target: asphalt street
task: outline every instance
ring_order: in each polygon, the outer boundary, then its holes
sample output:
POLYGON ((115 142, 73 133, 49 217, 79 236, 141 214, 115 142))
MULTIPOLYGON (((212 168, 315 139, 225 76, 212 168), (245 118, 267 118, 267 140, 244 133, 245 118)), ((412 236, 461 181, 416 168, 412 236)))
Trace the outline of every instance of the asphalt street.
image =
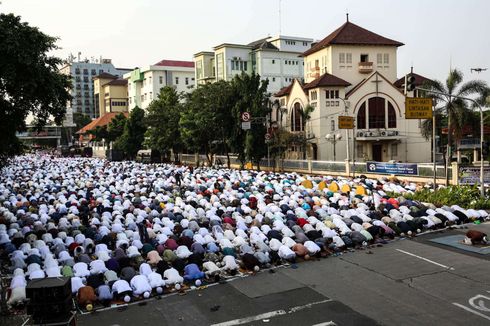
MULTIPOLYGON (((253 276, 236 279, 225 284, 217 284, 201 290, 190 291, 183 295, 171 295, 147 301, 145 305, 133 304, 123 308, 116 308, 80 316, 77 321, 79 325, 230 325, 437 325, 490 325, 490 257, 434 243, 429 239, 454 234, 463 234, 468 229, 457 229, 423 235, 411 240, 398 240, 380 247, 298 264, 297 268, 287 267, 276 268, 274 273, 265 271, 253 276)), ((490 234, 490 224, 468 226, 490 234)))

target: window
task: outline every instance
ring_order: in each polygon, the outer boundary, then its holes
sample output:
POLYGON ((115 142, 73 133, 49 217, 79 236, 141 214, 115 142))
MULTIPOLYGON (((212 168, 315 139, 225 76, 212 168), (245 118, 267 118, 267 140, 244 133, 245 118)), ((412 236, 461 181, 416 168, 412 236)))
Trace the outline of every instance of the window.
POLYGON ((96 69, 91 69, 91 75, 95 75, 96 73, 96 69))
POLYGON ((294 104, 291 116, 291 131, 303 131, 303 127, 302 110, 301 104, 297 102, 297 103, 294 104))
POLYGON ((152 84, 152 78, 150 75, 149 79, 149 83, 147 84, 152 84))
POLYGON ((144 78, 143 81, 142 86, 144 87, 146 84, 146 78, 144 78))
POLYGON ((360 62, 369 62, 369 58, 367 54, 361 54, 360 57, 360 62))
POLYGON ((272 77, 272 81, 275 82, 276 80, 276 78, 274 77, 272 77))
POLYGON ((345 53, 339 53, 339 63, 341 64, 345 64, 345 53))
POLYGON ((75 74, 80 74, 80 69, 78 68, 75 69, 75 74))
POLYGON ((103 69, 99 69, 99 74, 105 73, 104 72, 104 70, 103 69))
POLYGON ((364 102, 359 109, 357 116, 357 128, 360 129, 366 129, 366 107, 365 102, 364 102))
POLYGON ((303 42, 303 46, 307 46, 309 44, 307 42, 303 42))
POLYGON ((335 121, 333 120, 331 120, 331 131, 335 131, 335 121))
POLYGON ((159 76, 159 83, 162 84, 163 84, 163 76, 159 76))
POLYGON ((175 77, 175 84, 178 85, 179 83, 179 77, 175 77))
POLYGON ((153 95, 151 91, 149 94, 150 100, 153 100, 153 95))
POLYGON ((82 79, 78 76, 76 76, 75 80, 78 82, 82 81, 80 80, 82 79))
POLYGON ((195 78, 193 77, 190 79, 193 81, 195 81, 195 78))
POLYGON ((275 60, 273 58, 272 60, 272 64, 275 64, 275 60))
POLYGON ((339 90, 326 90, 326 98, 329 99, 334 99, 339 98, 339 90))
POLYGON ((384 55, 384 61, 383 59, 384 63, 385 64, 389 64, 389 55, 390 54, 386 53, 384 55))
POLYGON ((84 75, 88 75, 88 69, 83 69, 83 73, 84 75))
POLYGON ((145 101, 144 100, 144 95, 142 93, 141 98, 141 102, 145 101))
POLYGON ((383 63, 383 55, 380 53, 378 53, 377 56, 377 63, 378 65, 382 65, 383 63))
POLYGON ((346 53, 346 63, 348 64, 352 64, 352 53, 346 53))
POLYGON ((131 88, 131 83, 128 83, 128 89, 130 92, 131 88))
POLYGON ((392 145, 391 143, 391 157, 392 159, 397 156, 398 156, 398 148, 397 143, 393 143, 392 145))
POLYGON ((185 79, 185 85, 188 85, 189 83, 189 79, 187 76, 185 79))
POLYGON ((315 68, 319 68, 319 60, 315 60, 315 68))
POLYGON ((369 118, 368 117, 369 122, 369 129, 385 128, 385 116, 386 118, 385 109, 385 99, 378 97, 373 97, 368 100, 369 118))
POLYGON ((388 103, 388 128, 396 128, 396 112, 393 106, 389 101, 388 103))
POLYGON ((84 81, 85 82, 89 82, 89 80, 87 76, 84 76, 83 82, 84 81))
POLYGON ((311 91, 310 94, 310 100, 317 100, 317 91, 311 91))

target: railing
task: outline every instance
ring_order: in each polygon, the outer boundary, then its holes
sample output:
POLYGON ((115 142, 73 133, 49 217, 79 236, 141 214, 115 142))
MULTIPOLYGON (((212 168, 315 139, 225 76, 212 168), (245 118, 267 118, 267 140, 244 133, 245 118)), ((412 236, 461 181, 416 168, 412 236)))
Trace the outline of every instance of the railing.
POLYGON ((358 66, 359 72, 360 73, 371 73, 373 70, 373 62, 359 62, 358 66))

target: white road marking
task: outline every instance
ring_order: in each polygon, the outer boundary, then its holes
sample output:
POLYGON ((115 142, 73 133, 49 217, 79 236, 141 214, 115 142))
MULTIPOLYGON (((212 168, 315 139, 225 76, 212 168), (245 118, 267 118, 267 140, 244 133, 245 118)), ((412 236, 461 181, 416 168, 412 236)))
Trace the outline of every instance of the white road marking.
POLYGON ((453 305, 457 306, 467 311, 479 316, 488 320, 490 320, 490 317, 477 311, 465 306, 458 303, 453 303, 453 305))
MULTIPOLYGON (((231 326, 240 325, 260 320, 287 314, 291 314, 304 309, 311 308, 312 306, 332 301, 332 299, 328 299, 320 301, 314 302, 299 306, 293 307, 286 311, 282 309, 264 313, 253 316, 245 317, 237 319, 227 321, 220 323, 210 325, 212 326, 231 326)), ((334 324, 324 324, 327 325, 336 325, 334 324)))
POLYGON ((436 262, 420 256, 414 254, 400 249, 395 249, 400 252, 417 258, 433 264, 444 268, 450 270, 456 270, 452 267, 450 267, 436 262))
POLYGON ((325 322, 313 325, 311 326, 337 326, 337 324, 336 323, 332 321, 327 321, 329 322, 325 322))

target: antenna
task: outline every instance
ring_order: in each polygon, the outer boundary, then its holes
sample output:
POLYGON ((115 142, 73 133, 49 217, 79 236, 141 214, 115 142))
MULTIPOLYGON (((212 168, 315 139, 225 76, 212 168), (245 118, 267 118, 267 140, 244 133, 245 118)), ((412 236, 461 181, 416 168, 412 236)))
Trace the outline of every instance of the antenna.
POLYGON ((281 24, 282 26, 281 15, 281 8, 282 0, 279 0, 279 37, 281 34, 282 28, 281 24))
POLYGON ((349 22, 349 13, 347 8, 346 11, 346 22, 349 22))

